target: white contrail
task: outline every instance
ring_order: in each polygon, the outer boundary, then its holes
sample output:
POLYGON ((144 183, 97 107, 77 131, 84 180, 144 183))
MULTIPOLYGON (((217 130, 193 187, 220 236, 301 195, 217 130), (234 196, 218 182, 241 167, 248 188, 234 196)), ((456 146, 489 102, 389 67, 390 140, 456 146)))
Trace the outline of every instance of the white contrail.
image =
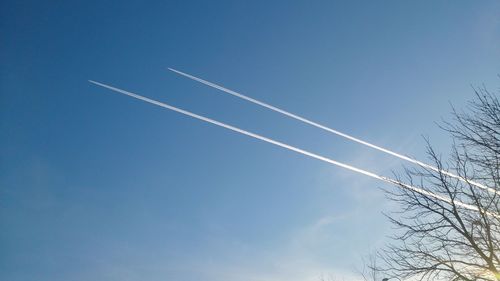
MULTIPOLYGON (((290 145, 247 131, 191 112, 136 94, 131 92, 91 80, 88 81, 91 83, 131 97, 186 115, 196 119, 204 121, 230 130, 275 145, 304 155, 325 162, 377 179, 398 186, 403 187, 433 198, 467 209, 478 211, 480 210, 475 206, 458 201, 453 200, 431 192, 401 182, 387 177, 381 176, 371 172, 346 164, 334 160, 290 145)), ((500 217, 497 213, 492 215, 500 217)))
POLYGON ((240 98, 282 114, 289 117, 329 132, 340 136, 350 140, 367 146, 394 156, 421 166, 460 180, 493 193, 500 194, 500 191, 493 189, 482 184, 438 168, 409 157, 384 148, 362 140, 341 132, 315 122, 282 109, 244 95, 237 92, 216 84, 194 76, 172 68, 167 68, 171 71, 178 74, 229 94, 234 96, 240 98))

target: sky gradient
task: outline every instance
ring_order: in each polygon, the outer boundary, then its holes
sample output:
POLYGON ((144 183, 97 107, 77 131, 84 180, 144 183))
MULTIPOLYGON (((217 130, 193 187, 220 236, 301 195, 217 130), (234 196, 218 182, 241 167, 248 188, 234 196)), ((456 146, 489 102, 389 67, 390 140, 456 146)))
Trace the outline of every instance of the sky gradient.
POLYGON ((402 161, 226 95, 166 70, 169 66, 225 86, 368 141, 425 160, 424 134, 445 155, 451 140, 433 123, 449 116, 450 102, 462 109, 473 95, 470 84, 497 90, 500 65, 500 4, 496 1, 291 1, 156 1, 85 1, 77 2, 3 1, 0 5, 0 237, 0 280, 135 280, 226 281, 267 280, 280 281, 317 280, 321 274, 350 279, 360 265, 360 257, 384 244, 392 230, 381 212, 395 208, 379 188, 386 184, 115 93, 88 83, 90 79, 120 87, 328 157, 388 176, 401 169, 402 161))

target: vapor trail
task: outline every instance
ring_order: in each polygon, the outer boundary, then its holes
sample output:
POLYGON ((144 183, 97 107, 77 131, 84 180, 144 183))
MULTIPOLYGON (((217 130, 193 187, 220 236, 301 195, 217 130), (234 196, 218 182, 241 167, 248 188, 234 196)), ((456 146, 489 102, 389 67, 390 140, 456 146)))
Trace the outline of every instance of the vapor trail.
MULTIPOLYGON (((290 145, 235 127, 185 110, 149 98, 124 90, 98 82, 91 80, 89 82, 94 84, 111 90, 164 108, 186 115, 193 118, 207 122, 250 137, 278 146, 304 155, 328 163, 380 180, 397 186, 406 188, 427 196, 467 209, 478 211, 480 210, 475 206, 458 201, 453 200, 431 192, 401 182, 387 177, 381 176, 371 172, 346 164, 334 160, 290 145)), ((495 216, 500 217, 498 214, 491 214, 495 216)))
POLYGON ((171 71, 178 74, 229 94, 234 96, 240 98, 282 114, 289 117, 337 135, 383 152, 418 165, 460 180, 472 185, 488 191, 494 193, 500 194, 500 192, 494 189, 477 182, 465 178, 447 171, 438 168, 401 154, 395 152, 349 135, 320 124, 310 120, 287 111, 250 97, 216 84, 194 76, 172 68, 167 68, 171 71))

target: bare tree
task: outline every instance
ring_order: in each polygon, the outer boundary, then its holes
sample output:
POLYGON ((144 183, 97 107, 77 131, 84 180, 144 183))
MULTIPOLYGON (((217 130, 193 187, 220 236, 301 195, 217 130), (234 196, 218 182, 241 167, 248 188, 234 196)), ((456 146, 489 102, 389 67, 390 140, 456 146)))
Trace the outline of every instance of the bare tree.
POLYGON ((362 263, 363 266, 361 270, 358 270, 358 274, 361 276, 363 281, 383 281, 381 273, 378 268, 377 263, 377 256, 372 254, 370 255, 369 255, 365 258, 363 258, 362 263))
POLYGON ((399 205, 400 209, 387 215, 396 229, 396 234, 391 237, 391 242, 377 254, 382 262, 378 269, 383 272, 385 277, 403 279, 412 277, 421 280, 500 280, 500 176, 499 172, 500 160, 500 104, 497 97, 484 88, 474 89, 476 96, 469 104, 465 111, 453 110, 453 119, 440 125, 453 139, 452 151, 448 161, 443 161, 427 141, 429 158, 440 171, 420 167, 406 170, 404 177, 398 176, 399 179, 448 199, 446 202, 403 186, 396 190, 386 190, 388 197, 399 205), (475 210, 460 207, 458 201, 473 205, 475 210), (456 174, 463 179, 451 177, 444 171, 456 174))

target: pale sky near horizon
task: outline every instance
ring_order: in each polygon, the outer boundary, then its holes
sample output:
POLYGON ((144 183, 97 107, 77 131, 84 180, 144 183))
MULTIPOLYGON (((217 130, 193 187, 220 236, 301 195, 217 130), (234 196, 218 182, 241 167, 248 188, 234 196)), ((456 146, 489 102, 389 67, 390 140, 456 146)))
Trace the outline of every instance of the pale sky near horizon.
POLYGON ((386 176, 401 170, 402 161, 284 117, 169 72, 166 67, 176 68, 235 90, 374 143, 425 160, 424 134, 446 156, 450 139, 433 123, 450 116, 450 103, 462 109, 473 96, 472 86, 484 85, 495 92, 500 86, 500 1, 149 1, 48 1, 2 1, 0 9, 0 280, 75 280, 283 281, 316 280, 322 275, 355 280, 361 257, 384 245, 392 230, 382 213, 395 209, 379 188, 389 186, 375 180, 103 89, 87 82, 90 78, 147 96, 386 176))

